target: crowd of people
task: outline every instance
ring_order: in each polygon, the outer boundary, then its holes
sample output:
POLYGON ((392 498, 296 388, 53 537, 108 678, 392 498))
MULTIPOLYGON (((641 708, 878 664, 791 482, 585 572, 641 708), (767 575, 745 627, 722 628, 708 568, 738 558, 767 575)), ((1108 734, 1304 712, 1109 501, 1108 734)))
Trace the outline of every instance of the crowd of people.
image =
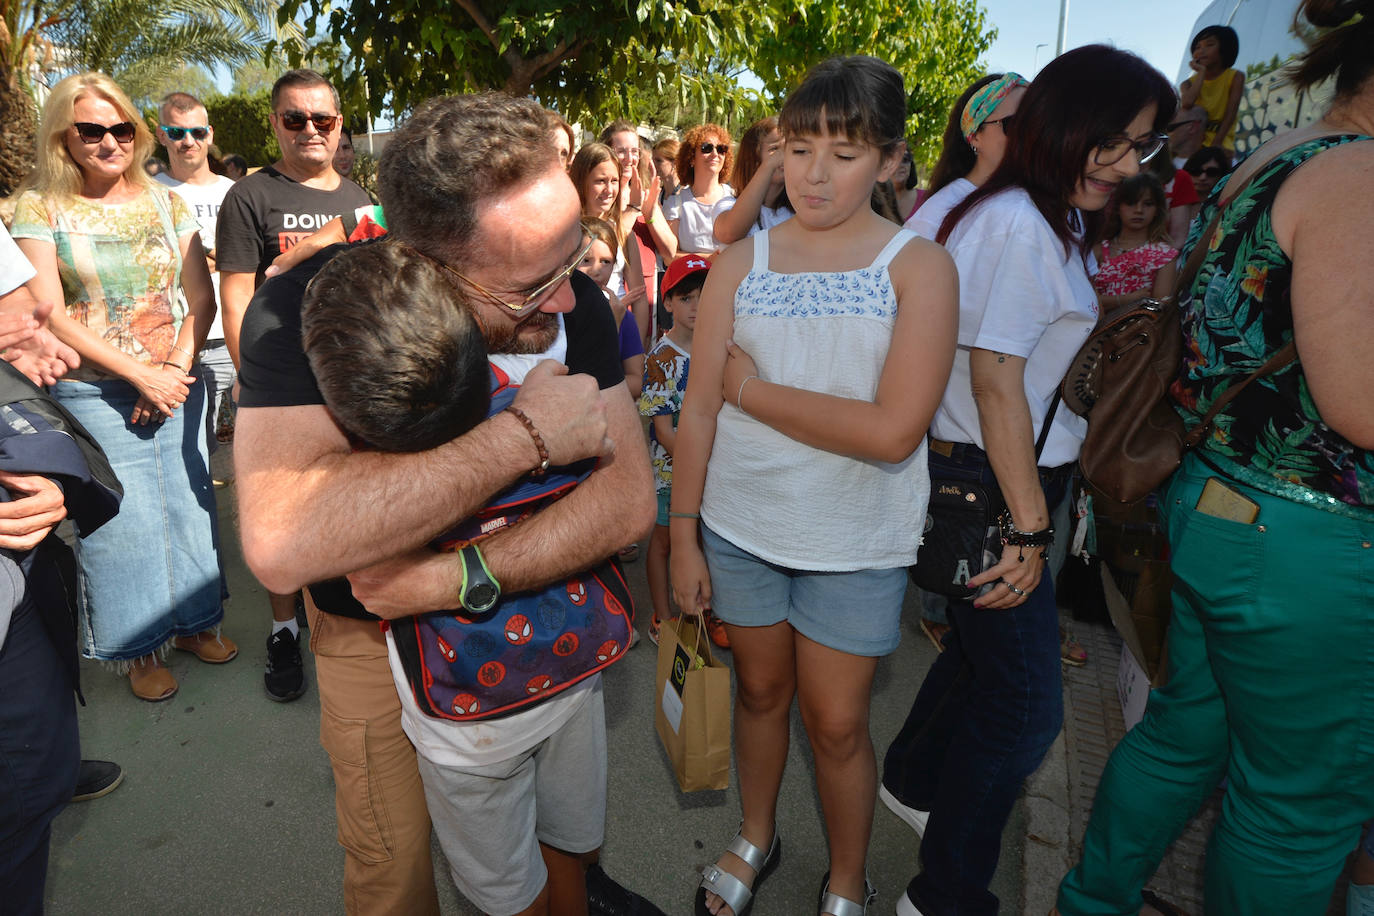
MULTIPOLYGON (((1219 406, 1201 441, 1158 494, 1175 576, 1167 681, 1109 760, 1077 863, 1059 888, 1060 915, 1141 913, 1144 886, 1190 816, 1224 778, 1225 799, 1206 862, 1209 913, 1320 913, 1373 808, 1368 626, 1374 585, 1374 422, 1363 345, 1374 330, 1374 1, 1304 0, 1299 13, 1318 29, 1291 77, 1300 90, 1332 82, 1329 113, 1233 162, 1242 77, 1234 31, 1210 26, 1193 39, 1192 76, 1177 87, 1136 55, 1097 44, 1061 54, 1033 78, 993 73, 969 86, 951 110, 939 160, 923 189, 905 136, 907 87, 891 65, 866 56, 827 59, 739 139, 710 123, 656 141, 622 119, 589 138, 534 101, 490 93, 430 99, 398 125, 377 165, 379 206, 351 179, 352 145, 333 85, 313 70, 287 71, 272 88, 270 120, 282 157, 235 180, 219 173, 206 106, 181 91, 162 99, 153 131, 117 84, 97 72, 65 78, 44 101, 35 164, 0 243, 0 571, 0 909, 40 913, 52 820, 68 801, 115 785, 117 768, 79 759, 76 647, 153 703, 177 693, 166 651, 224 665, 239 649, 221 627, 227 593, 220 538, 238 536, 249 568, 268 591, 266 694, 287 703, 307 691, 301 644, 309 630, 350 913, 437 912, 431 833, 461 894, 490 915, 660 912, 597 864, 608 821, 602 671, 685 614, 731 654, 740 825, 696 890, 695 913, 746 916, 782 854, 776 814, 794 700, 804 722, 828 847, 817 912, 861 916, 877 908, 864 864, 878 800, 921 838, 916 873, 894 906, 900 916, 997 913, 990 886, 1013 803, 1063 725, 1061 665, 1085 660, 1061 625, 1054 588, 1087 420, 1060 406, 1061 379, 1104 316, 1175 294, 1183 261, 1201 251, 1196 279, 1178 291, 1185 356, 1169 396, 1187 425, 1219 406), (869 699, 879 660, 897 648, 909 569, 918 563, 933 480, 975 483, 998 497, 1002 546, 958 598, 921 592, 922 626, 940 651, 881 760, 869 737, 869 699), (636 616, 625 572, 644 537, 651 614, 636 616), (219 531, 215 487, 235 486, 240 530, 219 531), (211 480, 209 453, 233 440, 233 480, 211 480), (51 430, 72 447, 20 448, 27 434, 51 430), (153 176, 144 164, 160 142, 170 166, 153 176), (74 553, 54 531, 73 519, 74 553)), ((1374 894, 1374 844, 1366 838, 1350 893, 1353 913, 1374 894)))

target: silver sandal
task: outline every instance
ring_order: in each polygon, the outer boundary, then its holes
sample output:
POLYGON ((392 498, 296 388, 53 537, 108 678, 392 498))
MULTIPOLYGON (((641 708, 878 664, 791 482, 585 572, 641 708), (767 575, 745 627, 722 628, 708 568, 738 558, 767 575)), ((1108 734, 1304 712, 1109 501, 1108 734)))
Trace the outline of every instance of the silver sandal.
POLYGON ((829 891, 829 871, 824 876, 821 890, 819 912, 820 916, 866 916, 869 904, 873 902, 876 897, 876 891, 865 875, 865 898, 862 904, 840 896, 829 891))
POLYGON ((741 833, 737 833, 728 846, 726 851, 733 853, 755 872, 752 888, 714 863, 703 869, 701 881, 697 890, 695 910, 697 916, 712 916, 706 905, 706 893, 713 893, 720 897, 736 916, 745 916, 751 908, 754 896, 764 880, 779 865, 781 848, 777 830, 775 825, 770 847, 766 853, 746 840, 741 833))

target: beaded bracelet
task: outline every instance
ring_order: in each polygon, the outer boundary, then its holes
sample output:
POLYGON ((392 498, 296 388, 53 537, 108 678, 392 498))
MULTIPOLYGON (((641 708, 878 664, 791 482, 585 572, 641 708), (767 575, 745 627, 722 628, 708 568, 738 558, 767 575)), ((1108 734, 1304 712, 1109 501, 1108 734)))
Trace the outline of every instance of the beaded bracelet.
POLYGON ((529 472, 533 477, 543 475, 547 470, 550 464, 550 459, 548 451, 542 437, 531 420, 524 411, 514 405, 510 405, 505 410, 511 413, 524 425, 532 439, 539 454, 540 464, 534 469, 529 472))

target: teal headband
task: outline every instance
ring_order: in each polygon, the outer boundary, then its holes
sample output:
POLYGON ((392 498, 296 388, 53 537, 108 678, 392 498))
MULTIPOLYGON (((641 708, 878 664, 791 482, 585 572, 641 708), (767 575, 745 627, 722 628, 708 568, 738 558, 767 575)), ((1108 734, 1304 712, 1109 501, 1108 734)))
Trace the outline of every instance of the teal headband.
POLYGON ((1030 85, 1022 76, 1014 72, 1007 72, 980 89, 972 95, 966 104, 961 116, 961 129, 966 139, 971 140, 973 136, 1006 96, 1014 89, 1030 85))

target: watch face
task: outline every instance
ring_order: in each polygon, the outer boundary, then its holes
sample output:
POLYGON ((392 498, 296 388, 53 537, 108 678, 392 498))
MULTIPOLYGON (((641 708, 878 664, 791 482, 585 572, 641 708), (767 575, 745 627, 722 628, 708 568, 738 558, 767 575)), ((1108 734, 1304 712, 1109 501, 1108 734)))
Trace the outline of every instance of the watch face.
POLYGON ((468 609, 474 611, 485 611, 490 609, 499 598, 499 590, 490 583, 483 582, 473 585, 468 591, 463 602, 468 609))

